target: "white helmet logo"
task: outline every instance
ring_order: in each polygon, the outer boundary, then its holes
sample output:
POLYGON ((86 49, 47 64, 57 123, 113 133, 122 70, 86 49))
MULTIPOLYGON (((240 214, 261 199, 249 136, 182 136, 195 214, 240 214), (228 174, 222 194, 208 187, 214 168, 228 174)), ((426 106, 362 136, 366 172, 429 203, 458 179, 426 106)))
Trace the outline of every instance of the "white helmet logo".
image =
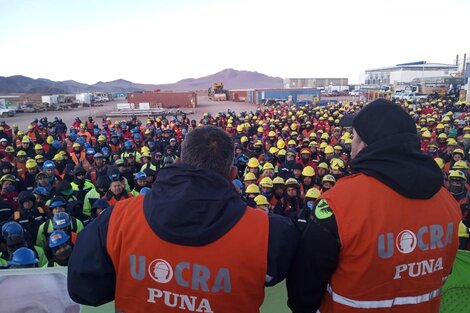
POLYGON ((167 283, 172 279, 173 275, 173 270, 169 263, 167 261, 160 259, 156 259, 150 263, 148 268, 148 272, 151 278, 157 282, 162 283, 167 283))
POLYGON ((399 251, 404 254, 407 254, 413 252, 416 247, 417 243, 417 239, 415 234, 411 231, 407 230, 404 230, 398 234, 396 241, 396 246, 399 251))

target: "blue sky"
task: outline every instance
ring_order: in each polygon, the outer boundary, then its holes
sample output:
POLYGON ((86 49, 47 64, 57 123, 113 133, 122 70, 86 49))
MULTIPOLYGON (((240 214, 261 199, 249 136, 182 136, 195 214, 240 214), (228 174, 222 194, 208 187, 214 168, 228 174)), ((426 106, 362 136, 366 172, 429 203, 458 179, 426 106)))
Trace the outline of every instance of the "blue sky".
POLYGON ((147 1, 29 0, 0 0, 0 76, 23 75, 35 78, 42 77, 54 80, 74 80, 87 83, 115 80, 121 78, 142 83, 169 83, 191 77, 195 78, 211 74, 226 68, 255 71, 278 77, 346 77, 355 84, 365 69, 421 60, 439 63, 453 63, 457 54, 470 53, 467 28, 470 9, 470 1, 461 0, 439 1, 376 1, 362 0, 354 1, 340 0, 318 1, 295 0, 185 1, 147 1))

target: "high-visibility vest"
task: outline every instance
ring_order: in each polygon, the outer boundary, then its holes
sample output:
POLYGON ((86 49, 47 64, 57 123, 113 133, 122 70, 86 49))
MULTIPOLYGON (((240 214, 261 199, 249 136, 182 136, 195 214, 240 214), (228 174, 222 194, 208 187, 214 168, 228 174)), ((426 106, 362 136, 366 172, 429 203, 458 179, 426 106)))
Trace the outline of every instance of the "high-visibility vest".
MULTIPOLYGON (((331 189, 321 196, 315 210, 326 209, 320 200, 325 199, 336 218, 341 246, 337 268, 330 281, 319 311, 323 313, 334 312, 438 312, 439 308, 441 289, 450 271, 457 252, 458 244, 458 228, 461 217, 460 208, 449 192, 443 188, 432 197, 426 200, 406 198, 376 179, 362 174, 356 174, 342 179, 331 189)), ((332 213, 327 212, 320 212, 326 217, 332 213)))
POLYGON ((117 202, 110 218, 107 236, 107 249, 116 270, 116 282, 115 305, 116 310, 122 312, 244 312, 251 313, 258 312, 264 297, 264 284, 267 271, 267 255, 269 226, 267 215, 260 210, 247 208, 241 219, 225 234, 215 241, 203 246, 183 246, 160 239, 149 225, 144 214, 143 202, 144 196, 143 195, 117 202))

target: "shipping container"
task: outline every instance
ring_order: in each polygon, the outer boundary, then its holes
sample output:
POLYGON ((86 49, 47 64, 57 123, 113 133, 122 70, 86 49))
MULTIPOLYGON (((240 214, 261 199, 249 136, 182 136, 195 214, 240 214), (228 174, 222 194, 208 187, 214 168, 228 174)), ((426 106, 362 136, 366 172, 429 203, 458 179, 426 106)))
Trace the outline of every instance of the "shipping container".
POLYGON ((229 93, 229 100, 236 102, 245 102, 247 98, 247 95, 248 91, 246 90, 230 90, 229 93))
POLYGON ((136 104, 141 103, 148 103, 152 106, 166 108, 195 108, 197 105, 197 98, 196 93, 192 92, 146 92, 142 93, 133 93, 128 95, 127 98, 128 103, 132 103, 136 104))

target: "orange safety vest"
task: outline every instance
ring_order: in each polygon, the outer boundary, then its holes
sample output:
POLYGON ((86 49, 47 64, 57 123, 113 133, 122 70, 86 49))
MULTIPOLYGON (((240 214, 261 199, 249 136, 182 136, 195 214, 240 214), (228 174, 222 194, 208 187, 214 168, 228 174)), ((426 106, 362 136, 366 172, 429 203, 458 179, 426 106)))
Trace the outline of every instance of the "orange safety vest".
POLYGON ((319 197, 327 201, 336 218, 341 245, 338 266, 331 278, 319 310, 321 313, 338 312, 365 312, 369 313, 384 312, 439 312, 441 289, 450 271, 458 249, 458 226, 461 219, 460 208, 449 192, 443 188, 429 200, 411 199, 406 198, 374 178, 361 174, 342 178, 331 190, 319 197))
POLYGON ((144 215, 143 204, 144 195, 117 202, 110 218, 107 239, 107 249, 115 268, 116 278, 115 309, 121 312, 223 312, 228 313, 235 312, 258 313, 264 297, 264 284, 267 271, 267 255, 269 226, 267 215, 260 210, 248 208, 242 217, 225 235, 213 242, 203 246, 186 246, 170 243, 159 238, 150 227, 144 215))

